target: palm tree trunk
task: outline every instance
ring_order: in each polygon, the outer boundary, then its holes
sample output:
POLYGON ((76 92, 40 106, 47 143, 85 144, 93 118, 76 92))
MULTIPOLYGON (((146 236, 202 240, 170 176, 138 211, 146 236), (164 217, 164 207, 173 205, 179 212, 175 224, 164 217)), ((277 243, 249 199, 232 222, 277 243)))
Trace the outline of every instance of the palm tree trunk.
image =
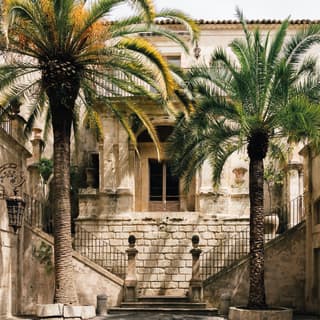
MULTIPOLYGON (((70 191, 70 141, 72 118, 72 114, 70 109, 61 108, 61 103, 60 107, 52 105, 52 100, 49 96, 52 115, 52 120, 54 136, 54 204, 55 209, 54 222, 55 227, 54 238, 55 277, 55 302, 66 304, 77 304, 78 300, 75 288, 73 277, 72 245, 71 228, 71 214, 70 191)), ((56 103, 61 101, 54 101, 56 103)))
POLYGON ((264 179, 264 170, 263 159, 254 159, 250 158, 249 175, 250 212, 250 256, 249 279, 249 295, 248 308, 255 309, 262 309, 267 307, 266 304, 264 278, 264 200, 264 193, 263 189, 264 179))

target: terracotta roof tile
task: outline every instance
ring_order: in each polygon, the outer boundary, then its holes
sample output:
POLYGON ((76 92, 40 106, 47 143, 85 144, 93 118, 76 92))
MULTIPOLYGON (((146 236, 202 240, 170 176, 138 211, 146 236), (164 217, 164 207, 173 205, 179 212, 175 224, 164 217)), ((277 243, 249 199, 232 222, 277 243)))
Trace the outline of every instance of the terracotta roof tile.
MULTIPOLYGON (((241 23, 237 20, 209 20, 199 19, 195 21, 200 25, 205 24, 239 24, 241 23)), ((247 24, 280 24, 284 21, 282 20, 270 19, 260 19, 255 20, 246 20, 247 24)), ((290 20, 291 25, 292 24, 311 24, 309 23, 316 24, 320 24, 320 20, 300 19, 296 19, 298 20, 290 20)), ((160 25, 167 24, 180 24, 179 22, 171 19, 162 19, 155 22, 158 24, 162 24, 160 25)))

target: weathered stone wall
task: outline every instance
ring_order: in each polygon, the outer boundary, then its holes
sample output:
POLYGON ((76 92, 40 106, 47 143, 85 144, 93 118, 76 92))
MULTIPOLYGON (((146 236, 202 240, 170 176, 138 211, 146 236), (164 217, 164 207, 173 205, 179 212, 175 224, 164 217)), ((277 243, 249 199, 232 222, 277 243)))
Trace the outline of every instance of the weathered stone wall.
MULTIPOLYGON (((42 304, 53 303, 54 291, 53 251, 52 238, 42 232, 35 231, 25 226, 24 231, 22 262, 22 279, 21 292, 19 293, 17 302, 20 306, 19 314, 30 315, 35 314, 36 308, 36 304, 42 304), (42 253, 49 247, 51 248, 51 254, 46 254, 42 253)), ((122 293, 123 281, 75 252, 73 261, 74 265, 74 277, 80 305, 96 305, 96 299, 97 295, 103 293, 108 295, 108 306, 114 306, 118 305, 122 299, 122 293)))
MULTIPOLYGON (((13 286, 16 280, 15 273, 17 271, 16 264, 17 259, 16 250, 16 243, 15 235, 1 228, 0 233, 0 317, 5 317, 11 315, 13 311, 12 306, 14 290, 13 286)), ((1 212, 6 214, 6 208, 4 209, 1 205, 0 210, 1 212)))
POLYGON ((138 294, 143 295, 183 295, 187 293, 191 276, 192 258, 189 251, 192 247, 191 239, 194 234, 198 234, 200 238, 200 247, 204 252, 219 245, 222 240, 229 237, 237 231, 245 229, 248 224, 248 219, 240 219, 218 220, 212 215, 204 215, 197 212, 173 212, 169 213, 149 212, 137 212, 119 215, 101 220, 84 219, 77 222, 84 229, 95 234, 97 238, 103 239, 113 247, 123 252, 128 248, 128 236, 133 234, 137 238, 136 247, 138 251, 137 258, 138 294))
MULTIPOLYGON (((297 311, 304 311, 304 295, 305 271, 305 223, 290 230, 287 234, 280 236, 266 245, 265 256, 265 281, 267 304, 272 305, 290 307, 297 311)), ((249 275, 248 271, 249 265, 248 260, 246 259, 234 267, 223 272, 214 277, 205 283, 204 290, 204 297, 206 302, 211 306, 218 307, 221 295, 227 293, 231 295, 231 305, 246 305, 248 296, 249 284, 249 275)))
POLYGON ((51 237, 43 233, 40 236, 27 227, 24 228, 23 251, 21 254, 22 258, 22 288, 20 298, 21 314, 35 314, 36 304, 42 304, 53 303, 54 287, 53 253, 53 249, 51 243, 51 237))
MULTIPOLYGON (((0 186, 0 317, 4 316, 8 317, 13 314, 16 314, 17 310, 16 298, 19 293, 19 265, 18 254, 19 236, 13 233, 12 229, 8 225, 8 218, 6 202, 4 198, 4 191, 9 195, 13 195, 12 185, 10 183, 9 179, 2 179, 4 190, 0 186)), ((11 130, 6 131, 0 128, 0 166, 10 163, 13 163, 17 165, 17 169, 26 175, 26 159, 30 154, 16 138, 18 137, 21 132, 21 126, 19 126, 19 121, 14 121, 11 133, 14 135, 8 134, 11 130)), ((23 184, 22 191, 26 190, 26 184, 23 184)))
POLYGON ((315 153, 309 146, 305 146, 301 151, 301 153, 304 157, 304 163, 303 167, 304 177, 304 203, 306 222, 306 246, 305 250, 306 256, 306 285, 305 296, 306 310, 309 312, 315 313, 320 315, 320 181, 319 177, 320 163, 320 155, 315 153))

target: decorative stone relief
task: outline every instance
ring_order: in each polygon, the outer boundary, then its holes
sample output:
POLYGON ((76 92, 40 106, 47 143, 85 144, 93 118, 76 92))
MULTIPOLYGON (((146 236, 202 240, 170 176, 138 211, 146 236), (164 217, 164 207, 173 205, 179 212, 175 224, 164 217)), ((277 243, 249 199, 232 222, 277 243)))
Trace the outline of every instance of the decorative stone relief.
POLYGON ((232 186, 234 187, 238 187, 243 185, 245 181, 245 175, 248 170, 246 168, 242 167, 236 167, 238 168, 234 168, 232 171, 234 174, 235 175, 234 180, 235 185, 232 186))

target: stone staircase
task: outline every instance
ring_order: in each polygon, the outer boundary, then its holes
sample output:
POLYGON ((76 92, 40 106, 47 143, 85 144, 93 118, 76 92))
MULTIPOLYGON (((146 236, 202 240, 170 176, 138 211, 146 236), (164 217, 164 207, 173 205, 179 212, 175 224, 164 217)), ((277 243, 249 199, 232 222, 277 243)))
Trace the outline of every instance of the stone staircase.
POLYGON ((213 308, 207 308, 206 303, 198 302, 190 302, 188 297, 178 296, 142 296, 137 298, 137 301, 131 302, 122 302, 120 307, 114 307, 109 309, 108 312, 109 314, 122 313, 129 313, 131 312, 135 313, 142 312, 159 313, 157 314, 164 313, 184 314, 193 315, 200 315, 213 316, 217 315, 217 309, 213 308))

